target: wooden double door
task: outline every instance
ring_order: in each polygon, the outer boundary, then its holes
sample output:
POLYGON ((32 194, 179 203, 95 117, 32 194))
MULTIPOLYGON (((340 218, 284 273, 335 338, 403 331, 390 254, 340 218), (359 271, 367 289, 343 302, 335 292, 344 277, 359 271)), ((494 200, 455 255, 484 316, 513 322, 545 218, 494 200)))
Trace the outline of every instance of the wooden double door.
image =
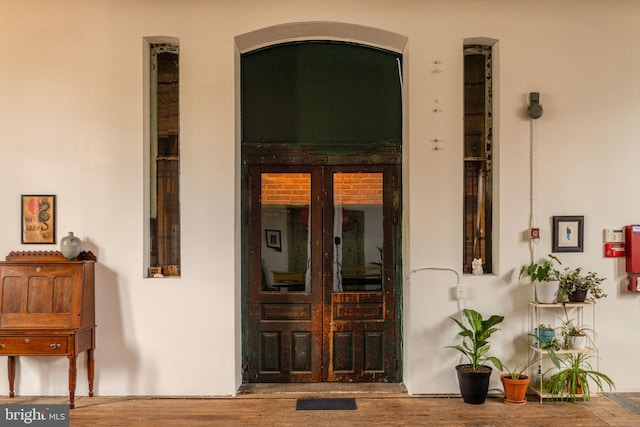
POLYGON ((245 177, 248 193, 245 199, 245 261, 246 271, 244 295, 244 381, 249 382, 400 382, 400 325, 398 313, 400 273, 400 190, 398 165, 352 166, 257 166, 249 166, 245 177))

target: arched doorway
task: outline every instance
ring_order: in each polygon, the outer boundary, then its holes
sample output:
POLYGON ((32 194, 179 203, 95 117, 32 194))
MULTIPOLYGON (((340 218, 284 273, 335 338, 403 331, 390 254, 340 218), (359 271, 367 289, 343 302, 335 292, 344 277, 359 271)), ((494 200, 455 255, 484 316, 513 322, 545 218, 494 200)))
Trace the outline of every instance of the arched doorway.
POLYGON ((401 235, 402 57, 400 53, 358 43, 309 38, 304 40, 265 46, 241 54, 241 95, 242 223, 243 381, 248 382, 394 382, 401 381, 401 235))

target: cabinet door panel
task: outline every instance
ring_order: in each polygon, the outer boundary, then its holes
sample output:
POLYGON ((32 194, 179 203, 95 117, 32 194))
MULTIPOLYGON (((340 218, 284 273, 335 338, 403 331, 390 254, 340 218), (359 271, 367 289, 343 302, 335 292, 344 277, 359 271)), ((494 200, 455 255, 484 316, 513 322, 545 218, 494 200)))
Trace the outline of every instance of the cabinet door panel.
POLYGON ((51 277, 39 277, 37 276, 29 278, 27 289, 27 313, 48 313, 52 312, 53 292, 53 282, 51 277))
MULTIPOLYGON (((32 327, 45 325, 49 327, 80 327, 81 318, 74 314, 83 312, 83 297, 84 289, 82 264, 61 264, 49 265, 43 263, 22 265, 10 264, 0 266, 0 323, 0 327, 32 327)), ((94 282, 90 281, 87 287, 92 288, 94 282)))
POLYGON ((26 284, 24 279, 20 277, 5 277, 2 282, 2 291, 1 295, 2 299, 1 310, 2 313, 18 313, 25 310, 22 307, 22 303, 25 299, 22 294, 26 291, 26 284))

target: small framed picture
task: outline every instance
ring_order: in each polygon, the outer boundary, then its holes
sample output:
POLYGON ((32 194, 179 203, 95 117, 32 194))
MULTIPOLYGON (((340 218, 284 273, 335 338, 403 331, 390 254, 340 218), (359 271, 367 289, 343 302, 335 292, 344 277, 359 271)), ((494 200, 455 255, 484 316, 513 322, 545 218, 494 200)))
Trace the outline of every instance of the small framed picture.
POLYGON ((275 250, 280 251, 282 250, 281 237, 281 230, 273 230, 265 229, 266 246, 275 250))
POLYGON ((22 244, 56 244, 56 232, 55 228, 56 214, 56 195, 21 195, 21 202, 22 233, 22 244))
POLYGON ((553 247, 552 252, 584 252, 584 247, 583 240, 584 234, 584 216, 553 216, 553 247))

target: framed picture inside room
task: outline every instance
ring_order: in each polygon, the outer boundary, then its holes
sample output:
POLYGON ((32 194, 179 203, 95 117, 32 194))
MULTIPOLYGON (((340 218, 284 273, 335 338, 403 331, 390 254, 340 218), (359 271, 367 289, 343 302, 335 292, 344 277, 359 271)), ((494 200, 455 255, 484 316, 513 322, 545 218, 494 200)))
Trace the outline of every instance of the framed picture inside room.
POLYGON ((553 216, 553 228, 552 232, 553 238, 553 245, 552 252, 584 252, 584 216, 553 216))
POLYGON ((277 251, 282 251, 281 236, 281 231, 277 230, 273 230, 265 229, 266 247, 274 249, 277 251))
POLYGON ((21 242, 24 244, 56 244, 56 195, 21 195, 21 217, 22 237, 21 242))

